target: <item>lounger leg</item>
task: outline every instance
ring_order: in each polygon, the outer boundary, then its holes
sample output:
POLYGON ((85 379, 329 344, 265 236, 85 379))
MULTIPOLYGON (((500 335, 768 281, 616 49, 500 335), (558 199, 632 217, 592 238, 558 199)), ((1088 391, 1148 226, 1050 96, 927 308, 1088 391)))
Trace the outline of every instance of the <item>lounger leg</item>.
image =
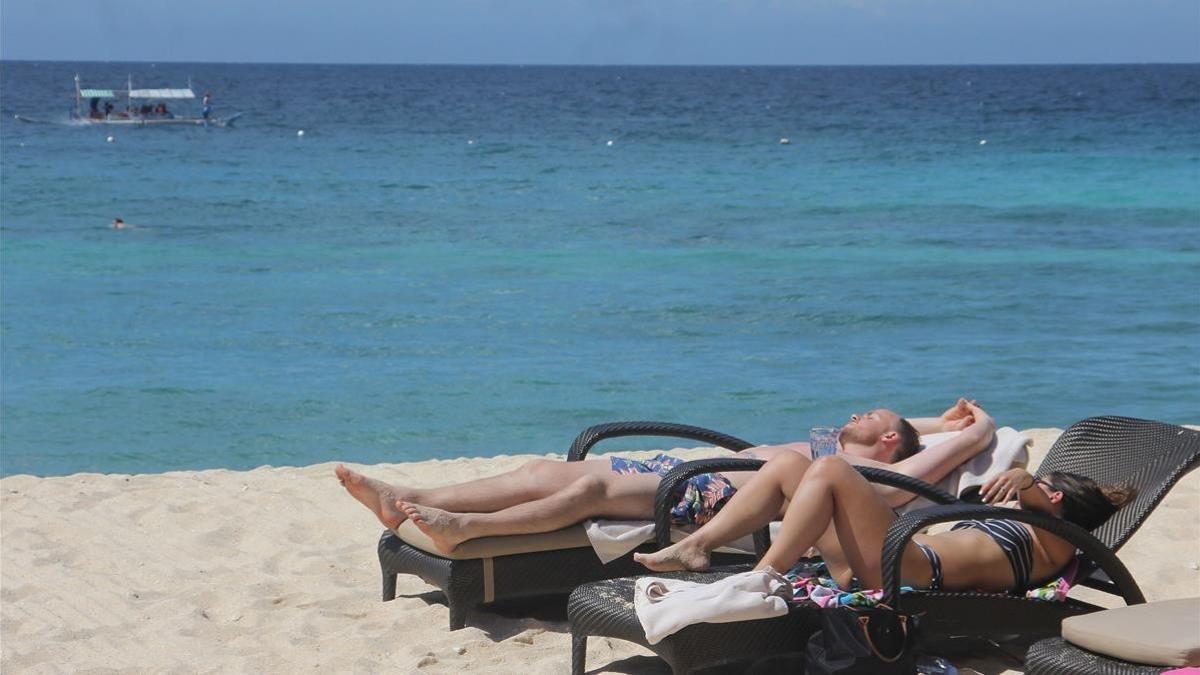
POLYGON ((572 675, 584 675, 586 668, 586 658, 587 638, 587 634, 578 634, 572 633, 572 675))
POLYGON ((448 597, 449 611, 449 630, 457 630, 465 627, 468 611, 468 603, 464 602, 456 602, 448 597))
POLYGON ((382 600, 385 602, 395 599, 396 595, 397 577, 397 573, 384 569, 382 573, 382 600))

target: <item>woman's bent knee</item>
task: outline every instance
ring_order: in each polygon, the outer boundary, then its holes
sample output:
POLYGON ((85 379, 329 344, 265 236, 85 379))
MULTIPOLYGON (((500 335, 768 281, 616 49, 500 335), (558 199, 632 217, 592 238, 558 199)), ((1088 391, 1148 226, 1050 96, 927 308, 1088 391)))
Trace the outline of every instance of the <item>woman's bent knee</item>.
POLYGON ((817 459, 812 462, 807 475, 835 475, 844 474, 848 471, 854 471, 853 467, 843 458, 833 455, 829 455, 817 459))
POLYGON ((767 461, 760 471, 765 471, 769 470, 786 474, 797 473, 804 473, 812 463, 813 461, 797 452, 787 452, 773 457, 767 461))

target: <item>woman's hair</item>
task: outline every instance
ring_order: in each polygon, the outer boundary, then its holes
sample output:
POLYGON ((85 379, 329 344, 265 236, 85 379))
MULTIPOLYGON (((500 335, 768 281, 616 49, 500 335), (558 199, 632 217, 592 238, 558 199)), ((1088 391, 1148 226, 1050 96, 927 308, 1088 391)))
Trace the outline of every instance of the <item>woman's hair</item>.
POLYGON ((1137 490, 1130 486, 1107 484, 1101 485, 1089 478, 1069 472, 1052 472, 1043 479, 1053 488, 1063 493, 1062 508, 1063 518, 1076 524, 1090 531, 1100 527, 1123 505, 1133 500, 1137 490))

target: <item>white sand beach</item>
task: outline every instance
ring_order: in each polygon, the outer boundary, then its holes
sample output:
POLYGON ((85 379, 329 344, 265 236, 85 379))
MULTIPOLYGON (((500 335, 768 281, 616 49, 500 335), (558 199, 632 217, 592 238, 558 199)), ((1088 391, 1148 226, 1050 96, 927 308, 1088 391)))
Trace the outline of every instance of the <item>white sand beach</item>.
MULTIPOLYGON (((4 673, 48 673, 103 669, 144 672, 482 672, 564 673, 570 669, 569 637, 565 620, 551 616, 531 620, 477 612, 468 628, 450 633, 440 594, 415 577, 401 576, 396 601, 382 603, 375 544, 382 528, 370 513, 346 494, 333 476, 334 462, 298 468, 261 468, 246 472, 219 470, 129 476, 88 474, 51 478, 13 476, 0 480, 0 668, 4 673)), ((1182 479, 1120 554, 1151 600, 1200 595, 1200 471, 1182 479)), ((430 486, 498 473, 533 456, 515 456, 355 467, 381 479, 430 486)), ((666 672, 646 651, 625 642, 596 639, 589 644, 588 665, 591 672, 666 672)), ((1031 464, 1036 465, 1060 431, 1035 428, 1031 464)), ((983 673, 1021 672, 1015 663, 995 658, 971 665, 983 673)), ((715 454, 713 450, 694 450, 691 455, 715 454)))

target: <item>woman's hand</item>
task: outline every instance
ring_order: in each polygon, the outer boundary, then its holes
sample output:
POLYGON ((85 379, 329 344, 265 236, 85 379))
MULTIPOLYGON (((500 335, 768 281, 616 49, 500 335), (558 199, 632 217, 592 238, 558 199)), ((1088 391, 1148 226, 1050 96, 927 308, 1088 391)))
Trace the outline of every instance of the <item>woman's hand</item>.
POLYGON ((1017 499, 1020 492, 1033 486, 1034 480, 1032 475, 1022 468, 1014 468, 997 475, 985 482, 980 489, 980 496, 985 503, 992 504, 1017 499))

